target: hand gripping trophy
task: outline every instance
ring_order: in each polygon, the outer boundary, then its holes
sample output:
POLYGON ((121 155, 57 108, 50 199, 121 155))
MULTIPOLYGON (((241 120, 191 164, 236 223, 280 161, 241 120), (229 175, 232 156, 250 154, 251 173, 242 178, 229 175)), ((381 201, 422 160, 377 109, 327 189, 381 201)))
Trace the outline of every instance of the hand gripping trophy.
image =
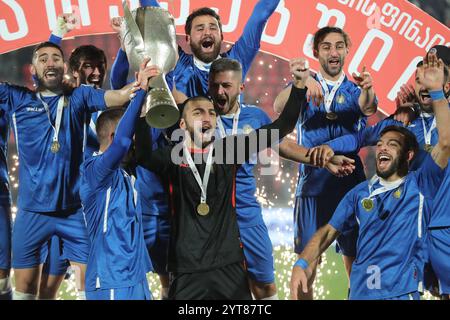
POLYGON ((124 15, 124 20, 121 26, 121 34, 122 44, 125 49, 130 65, 131 70, 135 72, 139 70, 139 66, 145 57, 151 57, 150 63, 159 67, 161 71, 160 75, 152 79, 149 83, 149 91, 145 102, 146 120, 149 125, 155 128, 166 128, 175 124, 179 118, 179 111, 164 76, 175 67, 178 58, 175 25, 173 16, 166 10, 158 7, 140 7, 131 12, 127 4, 126 0, 123 1, 124 15))

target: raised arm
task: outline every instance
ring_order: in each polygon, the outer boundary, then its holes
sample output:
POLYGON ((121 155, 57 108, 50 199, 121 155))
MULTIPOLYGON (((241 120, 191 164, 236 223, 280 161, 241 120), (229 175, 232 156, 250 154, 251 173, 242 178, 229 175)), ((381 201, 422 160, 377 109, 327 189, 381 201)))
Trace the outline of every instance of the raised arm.
POLYGON ((281 0, 260 0, 255 6, 251 15, 245 26, 242 34, 231 50, 229 55, 236 55, 241 63, 243 68, 243 76, 245 76, 254 58, 259 50, 262 34, 269 18, 273 13, 281 0))
POLYGON ((136 125, 136 121, 139 116, 141 107, 144 102, 146 94, 144 90, 140 89, 136 92, 136 96, 131 101, 127 109, 116 128, 113 140, 111 144, 102 155, 100 155, 98 159, 94 164, 93 170, 98 173, 100 180, 103 178, 103 174, 108 175, 110 171, 119 168, 122 160, 127 153, 132 143, 136 125))
POLYGON ((354 79, 357 85, 361 88, 361 92, 358 101, 361 112, 366 116, 370 116, 374 114, 377 110, 377 103, 373 86, 373 82, 370 73, 366 71, 366 67, 364 66, 359 76, 354 73, 353 74, 354 79))
POLYGON ((429 53, 424 59, 423 68, 418 68, 418 75, 420 83, 427 89, 432 100, 432 105, 436 120, 436 127, 438 131, 438 143, 433 149, 431 155, 433 159, 439 167, 443 168, 447 167, 450 154, 450 112, 448 100, 446 98, 443 90, 444 86, 448 86, 448 82, 445 76, 444 70, 445 66, 441 59, 438 60, 435 53, 429 53))

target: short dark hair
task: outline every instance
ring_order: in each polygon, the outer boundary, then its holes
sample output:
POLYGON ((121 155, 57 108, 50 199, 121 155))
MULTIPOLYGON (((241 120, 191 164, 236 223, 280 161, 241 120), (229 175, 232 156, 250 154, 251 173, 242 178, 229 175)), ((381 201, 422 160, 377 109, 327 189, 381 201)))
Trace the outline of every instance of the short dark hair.
POLYGON ((69 58, 69 67, 71 71, 77 71, 80 67, 81 61, 82 59, 87 60, 91 60, 95 61, 102 60, 106 65, 107 63, 106 56, 103 50, 96 47, 92 45, 83 45, 74 49, 71 54, 69 58))
POLYGON ((405 142, 404 146, 403 151, 413 151, 414 155, 413 159, 417 154, 419 150, 419 146, 417 140, 415 136, 411 131, 406 128, 400 126, 392 125, 391 125, 386 127, 381 131, 380 136, 381 137, 388 132, 392 132, 393 131, 401 134, 404 138, 404 142, 405 142))
POLYGON ((209 75, 209 79, 210 79, 215 75, 218 73, 227 71, 231 71, 240 73, 240 78, 242 78, 242 67, 241 63, 237 60, 228 58, 222 58, 215 60, 212 64, 210 68, 209 75))
POLYGON ((350 47, 351 46, 351 42, 350 38, 347 33, 343 31, 344 30, 338 27, 327 26, 320 29, 314 34, 313 41, 313 47, 314 51, 318 51, 318 49, 319 45, 328 34, 333 33, 337 33, 342 35, 343 36, 346 47, 350 47))
POLYGON ((193 11, 186 19, 185 30, 186 35, 190 35, 192 27, 192 23, 193 21, 196 17, 208 15, 214 17, 218 22, 219 28, 222 34, 222 24, 220 18, 220 16, 213 10, 207 7, 203 7, 193 11))
POLYGON ((106 140, 112 127, 115 127, 125 112, 125 108, 109 108, 101 113, 97 120, 96 125, 96 131, 98 140, 100 144, 103 144, 106 140))
POLYGON ((47 41, 39 44, 34 47, 32 56, 32 60, 34 60, 35 54, 36 56, 37 51, 43 48, 50 47, 55 48, 59 50, 63 59, 64 59, 64 53, 59 45, 49 41, 47 41))
POLYGON ((213 104, 212 98, 206 95, 199 95, 197 96, 191 97, 185 100, 182 104, 178 105, 178 106, 180 113, 180 118, 184 118, 185 116, 185 110, 186 110, 189 103, 203 100, 206 101, 207 101, 213 104))

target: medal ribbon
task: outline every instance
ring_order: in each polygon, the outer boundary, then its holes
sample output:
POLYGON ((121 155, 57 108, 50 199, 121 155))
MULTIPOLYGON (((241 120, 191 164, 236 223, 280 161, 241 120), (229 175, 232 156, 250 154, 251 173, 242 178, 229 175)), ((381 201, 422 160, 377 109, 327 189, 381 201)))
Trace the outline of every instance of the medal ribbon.
POLYGON ((207 188, 211 169, 212 165, 212 160, 213 148, 212 144, 208 153, 206 165, 204 175, 202 180, 189 151, 185 143, 183 149, 186 159, 193 174, 201 190, 201 203, 206 203, 207 193, 207 188))
POLYGON ((405 179, 405 177, 402 178, 395 182, 389 184, 389 186, 383 186, 374 190, 372 190, 374 185, 375 184, 380 181, 380 177, 376 175, 374 175, 369 182, 368 186, 369 190, 369 196, 366 198, 370 199, 376 196, 377 195, 384 193, 397 188, 404 183, 405 179))
POLYGON ((51 126, 52 126, 54 133, 53 139, 53 143, 58 142, 58 136, 61 124, 63 110, 65 97, 64 96, 60 96, 57 106, 57 112, 55 124, 54 126, 51 120, 51 118, 50 109, 48 105, 42 98, 41 94, 39 93, 38 92, 37 96, 39 100, 40 100, 44 107, 48 116, 49 121, 51 126))
MULTIPOLYGON (((239 105, 239 107, 233 118, 232 135, 236 135, 237 133, 238 128, 239 116, 241 111, 241 107, 239 105)), ((226 137, 227 136, 226 133, 223 123, 220 116, 218 116, 217 119, 217 125, 219 129, 221 137, 222 138, 226 137)))
POLYGON ((324 105, 327 113, 331 113, 331 105, 337 92, 339 88, 342 84, 345 78, 345 73, 343 72, 342 71, 341 75, 332 89, 330 93, 327 83, 323 76, 322 76, 320 72, 317 72, 317 77, 323 89, 325 94, 324 101, 324 105))
POLYGON ((420 117, 422 121, 424 134, 425 144, 430 145, 431 145, 431 136, 432 132, 436 127, 436 118, 434 117, 430 128, 431 129, 427 130, 426 125, 423 114, 421 114, 420 117))

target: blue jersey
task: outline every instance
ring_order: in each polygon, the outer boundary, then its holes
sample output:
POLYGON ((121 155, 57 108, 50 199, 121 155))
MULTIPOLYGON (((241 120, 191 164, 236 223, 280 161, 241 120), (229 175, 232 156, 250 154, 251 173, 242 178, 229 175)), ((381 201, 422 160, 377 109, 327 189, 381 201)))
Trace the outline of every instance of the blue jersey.
MULTIPOLYGON (((168 200, 168 194, 167 189, 162 182, 160 177, 155 173, 140 166, 136 168, 137 174, 136 188, 138 192, 138 209, 145 215, 168 215, 169 211, 168 200)), ((148 128, 151 130, 152 144, 152 150, 156 150, 168 145, 168 142, 164 134, 164 130, 152 128, 148 128)))
MULTIPOLYGON (((359 87, 345 77, 335 96, 331 105, 331 111, 337 114, 338 118, 334 121, 326 119, 326 110, 323 102, 319 107, 312 105, 312 101, 308 104, 303 104, 297 126, 297 132, 298 144, 308 148, 323 144, 328 141, 337 137, 347 134, 355 133, 366 125, 366 118, 361 112, 358 100, 361 92, 359 87)), ((344 189, 348 190, 365 179, 362 162, 355 152, 352 156, 355 160, 356 169, 353 174, 343 178, 336 177, 323 168, 318 168, 303 164, 299 165, 299 179, 297 187, 296 196, 316 196, 325 195, 329 192, 338 189, 344 189)), ((333 87, 328 83, 330 92, 333 87)))
MULTIPOLYGON (((347 232, 359 224, 359 230, 356 259, 353 264, 350 279, 351 286, 350 293, 350 299, 379 299, 390 298, 417 291, 421 291, 424 265, 427 257, 425 250, 425 234, 424 211, 431 209, 432 199, 441 183, 445 172, 428 155, 420 169, 409 173, 402 184, 396 188, 373 197, 373 207, 370 211, 363 208, 362 201, 369 196, 368 182, 363 182, 350 191, 341 201, 329 223, 333 227, 341 233, 347 232)), ((379 182, 374 184, 373 191, 382 186, 379 182)))
MULTIPOLYGON (((327 142, 328 145, 337 153, 346 153, 356 151, 365 146, 375 145, 377 142, 383 129, 390 125, 394 125, 403 126, 403 123, 395 120, 390 117, 379 122, 375 125, 364 129, 354 135, 349 135, 327 142)), ((425 149, 425 132, 431 130, 431 145, 436 145, 438 141, 438 131, 432 125, 435 118, 433 114, 421 113, 422 114, 406 127, 415 135, 419 145, 419 151, 410 167, 411 170, 416 170, 421 167, 428 153, 425 149)), ((428 212, 426 222, 430 228, 439 227, 446 227, 450 226, 450 215, 448 214, 450 206, 450 193, 447 191, 450 190, 450 169, 447 167, 444 180, 436 195, 434 202, 434 207, 432 211, 428 212)))
MULTIPOLYGON (((26 88, 4 84, 0 84, 0 106, 11 115, 20 162, 19 177, 18 205, 19 209, 35 212, 56 212, 80 207, 79 186, 79 167, 83 159, 83 132, 85 115, 106 108, 103 90, 97 90, 87 86, 82 86, 74 90, 70 95, 66 96, 67 105, 63 109, 60 131, 58 137, 60 148, 59 152, 53 154, 50 149, 53 140, 54 132, 47 113, 42 103, 34 92, 26 88)), ((60 96, 51 96, 42 98, 48 104, 51 122, 55 123, 57 107, 60 96)))
MULTIPOLYGON (((253 171, 256 161, 252 161, 245 163, 238 169, 236 177, 236 205, 238 222, 240 227, 249 227, 264 223, 261 213, 261 207, 255 196, 256 192, 256 183, 253 171)), ((246 133, 248 134, 251 130, 257 129, 272 122, 266 113, 261 109, 255 106, 241 104, 240 114, 239 114, 237 134, 246 133)), ((233 126, 233 115, 220 117, 227 135, 231 135, 233 126)), ((216 134, 220 135, 218 130, 216 134)))
POLYGON ((81 186, 80 190, 91 246, 86 274, 86 290, 91 291, 98 289, 108 289, 134 286, 146 279, 146 273, 152 269, 151 263, 146 248, 143 234, 141 213, 136 209, 137 193, 134 187, 134 178, 120 167, 121 162, 131 146, 134 133, 134 124, 139 114, 140 107, 145 96, 145 92, 142 89, 132 102, 117 127, 113 142, 103 154, 96 155, 83 163, 81 169, 81 186))
POLYGON ((7 152, 9 132, 9 120, 7 115, 4 109, 0 107, 0 204, 7 205, 11 204, 11 197, 9 187, 9 181, 7 163, 7 152))
MULTIPOLYGON (((262 34, 267 21, 279 4, 280 0, 260 0, 256 5, 250 17, 245 26, 242 34, 230 50, 220 56, 235 59, 241 63, 243 72, 243 82, 247 73, 250 68, 252 62, 260 48, 260 43, 262 34)), ((208 84, 209 70, 206 66, 202 71, 194 62, 194 56, 191 54, 186 54, 179 46, 179 59, 173 72, 177 90, 183 93, 188 97, 202 95, 206 95, 208 91, 208 84)))

